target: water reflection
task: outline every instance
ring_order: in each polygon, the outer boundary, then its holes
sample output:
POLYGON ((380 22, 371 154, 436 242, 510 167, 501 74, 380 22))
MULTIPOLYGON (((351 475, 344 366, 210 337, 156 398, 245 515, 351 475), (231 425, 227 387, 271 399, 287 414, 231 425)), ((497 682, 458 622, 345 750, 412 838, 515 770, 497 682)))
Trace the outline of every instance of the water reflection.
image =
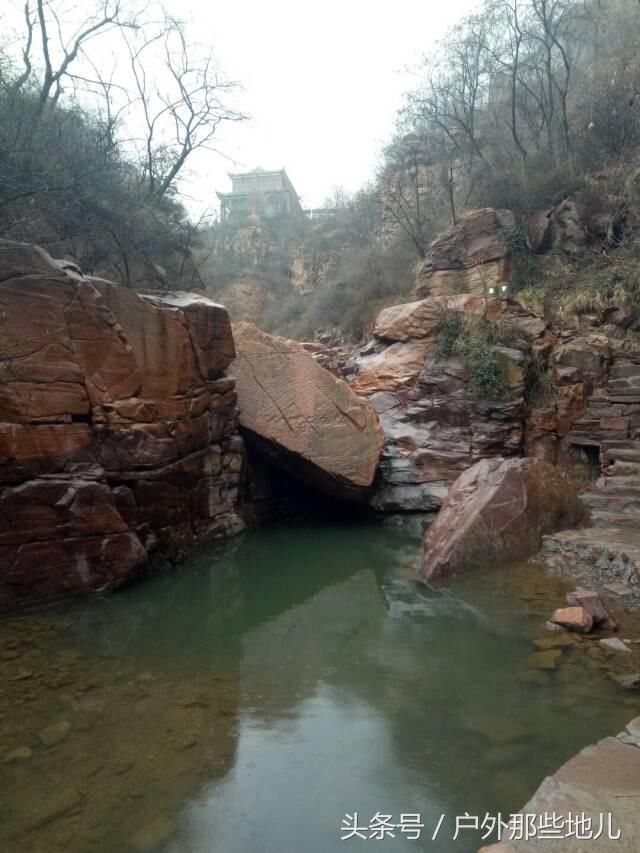
POLYGON ((416 587, 409 569, 417 544, 391 531, 356 526, 257 531, 223 549, 206 550, 175 572, 105 599, 74 604, 0 624, 0 758, 22 748, 32 754, 0 765, 0 848, 40 851, 110 851, 164 849, 176 853, 213 853, 345 850, 339 831, 344 813, 358 811, 365 823, 377 811, 389 814, 420 812, 426 829, 422 841, 412 841, 398 833, 385 850, 475 851, 479 838, 470 836, 454 843, 447 823, 436 842, 429 840, 441 814, 506 812, 520 806, 544 776, 587 742, 618 729, 634 712, 582 648, 564 648, 557 671, 532 668, 529 657, 543 615, 562 597, 563 585, 527 566, 460 579, 446 591, 416 587), (39 733, 64 721, 70 729, 59 742, 46 747, 39 733))

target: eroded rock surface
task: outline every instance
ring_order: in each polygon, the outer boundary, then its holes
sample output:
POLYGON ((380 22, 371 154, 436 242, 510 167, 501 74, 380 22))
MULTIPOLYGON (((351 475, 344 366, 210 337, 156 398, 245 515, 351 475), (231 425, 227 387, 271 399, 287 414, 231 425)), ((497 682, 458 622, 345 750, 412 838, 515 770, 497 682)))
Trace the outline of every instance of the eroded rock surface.
POLYGON ((481 458, 518 455, 522 452, 525 429, 525 381, 533 350, 547 335, 545 323, 509 300, 488 300, 470 293, 449 297, 434 297, 384 309, 378 316, 374 329, 375 338, 357 361, 358 371, 351 384, 354 390, 366 397, 377 410, 385 433, 385 446, 379 476, 371 503, 377 510, 385 512, 435 511, 439 508, 450 486, 463 471, 481 458), (503 365, 509 391, 501 400, 480 399, 471 385, 469 366, 459 356, 443 357, 438 355, 439 322, 445 314, 457 314, 468 320, 488 320, 512 331, 510 345, 496 349, 496 356, 503 365))
POLYGON ((539 550, 543 534, 575 525, 579 521, 582 511, 573 489, 552 466, 540 460, 528 459, 498 459, 482 459, 466 471, 452 486, 436 520, 424 537, 419 574, 425 579, 435 578, 477 566, 524 558, 539 550))
POLYGON ((582 191, 577 191, 568 196, 554 207, 532 216, 528 223, 528 234, 530 246, 534 252, 542 254, 551 250, 575 257, 584 254, 586 250, 596 245, 607 247, 617 245, 624 223, 624 208, 620 199, 611 195, 587 193, 582 191))
POLYGON ((232 381, 221 376, 235 352, 226 310, 201 297, 185 293, 146 298, 109 282, 83 277, 74 267, 55 261, 38 247, 0 242, 0 557, 0 606, 55 597, 64 593, 115 587, 144 571, 155 552, 180 558, 193 543, 237 529, 241 524, 235 513, 243 446, 237 431, 236 397, 232 381))
POLYGON ((236 379, 241 426, 247 431, 253 444, 263 453, 290 473, 328 494, 348 499, 363 497, 373 482, 384 439, 378 417, 373 407, 352 391, 348 384, 321 367, 302 344, 266 334, 251 324, 239 323, 234 328, 237 357, 229 372, 236 379))
POLYGON ((515 221, 512 211, 484 208, 472 212, 465 217, 445 235, 434 242, 418 274, 415 295, 420 298, 431 296, 447 296, 463 293, 472 293, 486 297, 491 286, 499 289, 511 282, 511 264, 504 236, 504 231, 514 227, 515 221))
POLYGON ((521 810, 522 814, 535 816, 536 825, 547 816, 556 816, 557 836, 540 832, 525 839, 514 822, 513 829, 505 830, 503 842, 481 848, 480 853, 525 853, 542 850, 552 853, 633 853, 637 850, 638 826, 638 800, 640 796, 640 740, 638 736, 638 717, 627 725, 627 729, 616 737, 608 737, 584 749, 559 768, 555 774, 546 778, 530 800, 521 810), (575 831, 576 819, 584 814, 585 820, 581 834, 575 831))

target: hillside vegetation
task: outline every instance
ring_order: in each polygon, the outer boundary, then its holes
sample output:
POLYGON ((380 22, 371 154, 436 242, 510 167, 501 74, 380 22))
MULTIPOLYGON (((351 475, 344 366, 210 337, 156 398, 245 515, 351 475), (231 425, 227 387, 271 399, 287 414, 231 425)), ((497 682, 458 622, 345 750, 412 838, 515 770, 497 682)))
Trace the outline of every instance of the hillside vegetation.
POLYGON ((640 210, 640 6, 636 0, 486 0, 445 35, 415 70, 418 82, 399 111, 396 134, 384 150, 375 181, 350 198, 342 194, 326 204, 333 211, 320 220, 292 219, 226 223, 193 222, 183 204, 184 177, 195 153, 208 150, 221 124, 244 118, 233 106, 234 85, 222 77, 209 53, 191 42, 186 26, 172 18, 133 10, 117 0, 96 0, 75 29, 59 27, 55 1, 27 0, 21 27, 0 45, 0 236, 40 243, 56 254, 72 257, 87 271, 110 276, 129 286, 200 288, 229 305, 234 319, 251 319, 273 332, 305 339, 323 334, 360 340, 381 307, 410 298, 416 271, 433 241, 477 207, 509 208, 516 214, 516 227, 506 236, 513 260, 514 286, 524 303, 559 320, 577 312, 602 312, 614 304, 637 301, 640 210), (580 212, 581 241, 554 251, 531 245, 531 222, 569 200, 580 212), (94 60, 96 39, 117 39, 125 61, 108 76, 94 60), (153 81, 144 73, 150 62, 159 70, 153 81))
POLYGON ((73 258, 86 271, 109 276, 129 286, 143 285, 196 287, 202 284, 194 259, 200 228, 189 217, 182 201, 183 179, 195 154, 208 148, 221 124, 244 118, 233 106, 234 85, 221 75, 209 50, 193 42, 187 27, 152 4, 134 4, 135 0, 97 0, 72 8, 60 0, 27 0, 14 31, 5 17, 0 38, 0 237, 36 242, 55 255, 73 258))

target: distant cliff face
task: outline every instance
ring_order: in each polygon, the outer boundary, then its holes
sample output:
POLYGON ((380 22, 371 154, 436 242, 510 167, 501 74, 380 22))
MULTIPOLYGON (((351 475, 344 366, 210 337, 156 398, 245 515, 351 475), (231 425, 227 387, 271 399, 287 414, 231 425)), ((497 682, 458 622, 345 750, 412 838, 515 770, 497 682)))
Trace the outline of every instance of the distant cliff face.
MULTIPOLYGON (((329 217, 316 222, 298 218, 281 219, 276 221, 251 216, 248 222, 226 222, 215 227, 210 234, 210 256, 203 263, 202 272, 210 294, 227 307, 234 322, 248 322, 294 338, 301 334, 299 327, 289 321, 287 306, 295 319, 308 311, 315 295, 331 288, 338 282, 357 289, 357 282, 351 283, 361 250, 349 244, 350 238, 344 227, 329 217)), ((324 327, 332 324, 331 317, 319 317, 316 325, 312 322, 304 325, 324 327)), ((309 337, 308 331, 301 336, 309 337)))
POLYGON ((65 593, 116 587, 146 571, 155 556, 180 557, 195 543, 233 532, 243 526, 235 512, 244 445, 238 433, 234 381, 221 376, 235 354, 227 309, 190 293, 148 298, 105 281, 87 278, 35 247, 5 241, 0 245, 0 607, 55 597, 65 593))

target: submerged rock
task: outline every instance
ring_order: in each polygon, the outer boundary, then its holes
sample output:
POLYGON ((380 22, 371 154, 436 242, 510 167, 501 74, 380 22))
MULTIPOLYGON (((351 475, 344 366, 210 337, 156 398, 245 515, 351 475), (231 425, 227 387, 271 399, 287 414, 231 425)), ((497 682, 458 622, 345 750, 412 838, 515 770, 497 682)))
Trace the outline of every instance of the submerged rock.
POLYGON ((27 760, 32 757, 32 751, 30 747, 26 746, 22 746, 7 752, 4 758, 4 764, 18 763, 27 760))
POLYGON ((557 648, 553 649, 541 650, 530 655, 528 659, 528 664, 531 668, 535 669, 552 670, 556 669, 559 660, 562 655, 562 649, 557 648))
POLYGON ((525 744, 513 742, 505 744, 494 745, 485 752, 482 757, 485 764, 490 767, 502 767, 520 764, 527 754, 528 748, 525 744))
POLYGON ((70 787, 56 793, 39 808, 32 817, 31 826, 37 828, 45 825, 70 812, 80 805, 81 799, 77 789, 70 787))
POLYGON ((525 558, 539 549, 543 534, 575 524, 581 516, 582 510, 572 488, 550 464, 538 459, 497 459, 483 459, 461 475, 451 488, 436 520, 424 537, 419 574, 426 579, 442 576, 470 567, 525 558))
POLYGON ((462 721, 465 728, 471 731, 481 735, 496 744, 505 744, 530 738, 531 732, 524 722, 514 718, 513 716, 490 714, 483 710, 477 712, 471 709, 464 712, 462 721))
POLYGON ((133 835, 129 842, 132 849, 141 853, 147 853, 154 850, 169 838, 175 831, 176 827, 174 823, 165 816, 160 815, 133 835))
POLYGON ((41 730, 37 735, 43 744, 48 747, 53 746, 63 741, 70 734, 71 726, 69 722, 65 721, 60 721, 41 730))
POLYGON ((327 494, 347 499, 363 497, 373 482, 384 439, 378 417, 372 406, 353 392, 347 384, 320 366, 300 343, 264 333, 249 323, 240 323, 234 327, 237 357, 229 371, 236 380, 241 424, 253 445, 278 466, 327 494))
POLYGON ((536 648, 543 651, 549 649, 561 648, 569 646, 575 646, 578 641, 574 636, 566 632, 561 632, 555 635, 538 639, 533 642, 536 648))

